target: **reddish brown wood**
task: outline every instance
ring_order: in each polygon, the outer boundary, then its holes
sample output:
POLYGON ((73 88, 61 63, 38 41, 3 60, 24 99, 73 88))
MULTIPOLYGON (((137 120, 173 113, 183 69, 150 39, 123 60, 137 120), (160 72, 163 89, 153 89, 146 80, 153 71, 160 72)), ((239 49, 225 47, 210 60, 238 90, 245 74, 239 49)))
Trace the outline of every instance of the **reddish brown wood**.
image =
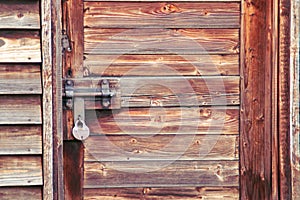
POLYGON ((272 35, 268 32, 274 27, 270 23, 272 15, 272 1, 253 0, 243 2, 243 23, 242 28, 241 72, 242 77, 241 84, 241 133, 240 148, 240 163, 241 167, 240 176, 241 199, 271 199, 272 181, 271 175, 272 171, 271 162, 271 155, 272 147, 271 143, 272 133, 270 124, 272 119, 270 110, 272 103, 271 93, 272 77, 271 78, 272 65, 270 59, 272 55, 271 48, 273 40, 272 35))
MULTIPOLYGON (((64 52, 63 63, 63 77, 82 77, 83 61, 83 29, 83 0, 70 0, 63 2, 63 28, 65 32, 68 36, 70 41, 71 48, 70 52, 66 51, 64 52)), ((71 132, 73 125, 73 115, 71 110, 64 110, 64 139, 74 139, 71 132)))
POLYGON ((279 87, 278 113, 279 125, 278 132, 279 130, 279 170, 280 186, 279 191, 280 199, 284 200, 291 199, 292 192, 291 177, 290 139, 290 79, 289 77, 290 73, 290 40, 291 0, 279 0, 279 7, 280 11, 279 22, 279 75, 278 79, 279 87))
POLYGON ((64 160, 64 187, 65 199, 80 200, 82 199, 83 191, 83 146, 81 142, 73 141, 65 141, 64 144, 63 154, 64 160))
POLYGON ((172 2, 168 3, 158 2, 160 3, 152 2, 130 2, 132 3, 124 2, 85 2, 85 17, 84 19, 86 27, 113 28, 177 28, 189 27, 198 28, 215 28, 219 27, 224 28, 239 28, 240 24, 239 18, 240 10, 240 3, 211 3, 207 2, 203 3, 196 3, 190 2, 186 3, 180 2, 176 3, 172 2))

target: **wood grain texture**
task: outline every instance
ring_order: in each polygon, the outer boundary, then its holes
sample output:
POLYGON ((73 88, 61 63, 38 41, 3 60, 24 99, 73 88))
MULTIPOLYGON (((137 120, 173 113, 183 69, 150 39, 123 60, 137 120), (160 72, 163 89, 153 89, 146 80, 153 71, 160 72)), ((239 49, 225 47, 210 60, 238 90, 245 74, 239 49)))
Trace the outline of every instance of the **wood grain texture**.
POLYGON ((0 188, 0 199, 3 200, 11 200, 15 199, 20 200, 42 200, 42 191, 41 187, 4 187, 0 188))
POLYGON ((185 56, 177 55, 124 55, 119 55, 121 56, 113 55, 84 55, 84 65, 88 70, 91 76, 177 76, 187 76, 226 75, 239 75, 239 55, 183 55, 185 56))
MULTIPOLYGON (((165 0, 167 1, 163 1, 166 2, 207 2, 207 0, 165 0)), ((209 0, 209 2, 240 2, 240 0, 209 0)), ((83 0, 86 2, 100 2, 98 1, 105 2, 109 2, 112 0, 83 0)), ((113 0, 116 2, 137 2, 137 0, 113 0)), ((161 0, 143 0, 143 2, 161 2, 161 0)))
POLYGON ((41 126, 0 126, 0 154, 3 155, 7 155, 28 154, 42 154, 42 133, 41 126))
POLYGON ((53 91, 52 84, 53 86, 52 55, 52 23, 51 19, 52 15, 51 9, 53 5, 52 6, 52 1, 44 0, 40 0, 41 10, 41 23, 42 27, 41 32, 41 45, 42 67, 42 76, 41 74, 42 81, 43 91, 42 100, 42 114, 43 136, 43 163, 42 167, 43 173, 43 200, 54 200, 53 183, 53 165, 54 167, 53 158, 53 101, 55 101, 53 98, 53 91))
POLYGON ((22 124, 40 124, 42 123, 41 114, 41 100, 39 95, 21 95, 23 96, 17 95, 2 95, 4 96, 0 96, 0 124, 7 124, 11 125, 22 124))
POLYGON ((84 188, 99 188, 122 187, 163 187, 186 186, 238 186, 239 182, 238 161, 177 161, 173 162, 165 161, 146 161, 142 162, 84 162, 84 188))
POLYGON ((272 199, 272 185, 276 188, 276 182, 272 183, 272 167, 271 162, 272 160, 271 151, 273 154, 271 141, 274 133, 272 131, 272 118, 271 114, 272 102, 272 72, 273 66, 271 61, 273 56, 272 52, 272 44, 273 40, 272 35, 273 28, 272 17, 273 2, 269 1, 253 0, 254 1, 241 3, 243 7, 242 12, 244 13, 242 23, 241 54, 241 98, 240 139, 240 177, 241 199, 272 199))
POLYGON ((108 29, 86 28, 84 31, 84 38, 85 54, 115 54, 119 55, 128 54, 176 54, 180 55, 189 54, 195 55, 202 54, 235 54, 239 52, 239 33, 238 29, 161 29, 108 29))
POLYGON ((8 1, 2 0, 0 2, 0 29, 39 29, 40 27, 39 5, 39 1, 37 0, 29 0, 25 1, 13 0, 8 1))
POLYGON ((84 141, 85 151, 85 161, 97 161, 98 158, 102 161, 122 161, 135 160, 133 161, 142 160, 165 160, 177 158, 179 160, 238 160, 238 143, 239 139, 237 135, 223 136, 225 135, 156 135, 152 136, 146 135, 139 135, 131 136, 127 135, 123 136, 117 135, 119 136, 91 136, 86 140, 84 141))
POLYGON ((42 185, 43 183, 42 165, 42 161, 41 157, 37 156, 0 156, 0 186, 27 186, 42 185))
POLYGON ((89 2, 85 2, 84 7, 85 12, 84 15, 84 27, 111 28, 239 28, 240 22, 240 3, 184 3, 180 2, 176 3, 136 2, 89 2))
POLYGON ((14 63, 19 62, 28 63, 37 62, 41 62, 40 38, 39 32, 35 31, 0 31, 0 63, 6 62, 12 62, 14 63))
POLYGON ((82 142, 78 141, 65 141, 64 144, 63 153, 64 163, 63 161, 64 173, 64 177, 63 175, 64 181, 64 199, 81 200, 83 196, 83 166, 84 168, 83 161, 84 157, 83 152, 83 146, 82 142))
POLYGON ((291 88, 290 86, 292 108, 291 112, 292 120, 291 124, 292 132, 291 137, 292 135, 292 161, 291 159, 292 167, 292 199, 295 200, 300 199, 300 167, 299 169, 300 163, 300 130, 299 101, 300 97, 299 93, 300 73, 300 37, 299 39, 300 31, 300 1, 292 1, 291 10, 291 55, 291 65, 290 69, 291 81, 291 88))
POLYGON ((239 200, 239 192, 237 187, 189 187, 191 188, 183 187, 175 187, 173 188, 124 188, 94 189, 84 189, 84 200, 139 200, 137 199, 154 200, 152 199, 159 200, 171 199, 178 200, 197 200, 201 199, 218 200, 222 199, 227 200, 239 200))
POLYGON ((291 164, 291 147, 290 140, 291 142, 290 133, 291 135, 290 128, 291 121, 290 106, 290 46, 291 32, 290 28, 291 24, 291 0, 279 0, 279 7, 280 11, 279 16, 280 17, 279 24, 279 75, 278 79, 279 87, 278 95, 279 99, 278 108, 278 118, 279 122, 278 126, 279 136, 279 176, 280 188, 279 186, 280 198, 281 200, 290 199, 292 198, 292 182, 291 175, 292 171, 291 164))
POLYGON ((0 65, 0 94, 40 94, 42 93, 41 82, 41 72, 40 65, 25 65, 7 64, 4 64, 0 65))
MULTIPOLYGON (((239 77, 235 76, 229 77, 230 76, 194 77, 166 77, 163 76, 159 77, 123 77, 119 79, 113 79, 111 82, 111 86, 116 92, 116 96, 112 98, 114 102, 116 99, 120 99, 119 104, 123 107, 154 107, 177 106, 190 106, 213 105, 239 105, 239 97, 240 93, 239 88, 239 77)), ((104 78, 84 78, 80 79, 74 79, 76 90, 91 90, 91 88, 99 88, 99 82, 104 78)), ((101 108, 100 104, 96 97, 92 97, 87 103, 86 107, 90 109, 101 108)))
POLYGON ((135 108, 116 110, 98 111, 92 110, 86 112, 86 123, 90 129, 91 133, 100 135, 101 134, 113 134, 117 135, 134 134, 138 135, 141 134, 148 134, 148 135, 160 133, 165 134, 238 134, 239 128, 239 111, 238 107, 218 108, 199 108, 195 107, 187 108, 163 108, 159 107, 157 108, 135 108))

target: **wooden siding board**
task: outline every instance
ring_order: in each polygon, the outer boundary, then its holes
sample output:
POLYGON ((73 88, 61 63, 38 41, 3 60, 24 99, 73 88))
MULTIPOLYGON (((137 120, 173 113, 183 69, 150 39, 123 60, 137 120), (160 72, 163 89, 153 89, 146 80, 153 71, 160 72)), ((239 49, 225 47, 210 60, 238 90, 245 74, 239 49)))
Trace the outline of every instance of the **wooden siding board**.
POLYGON ((91 76, 206 76, 210 75, 211 76, 226 75, 235 76, 239 75, 239 55, 163 55, 113 55, 90 55, 88 54, 84 56, 84 65, 88 70, 91 76))
POLYGON ((130 162, 84 162, 84 188, 99 188, 122 187, 157 187, 192 186, 238 186, 239 184, 238 161, 171 161, 152 161, 130 162))
POLYGON ((300 72, 299 74, 300 66, 300 36, 299 38, 300 32, 300 1, 292 1, 291 14, 291 66, 290 70, 291 80, 290 94, 291 100, 291 133, 292 144, 290 145, 292 149, 291 157, 292 169, 292 199, 296 200, 300 199, 300 125, 299 106, 300 102, 299 89, 300 80, 299 78, 300 72))
POLYGON ((0 124, 8 125, 27 124, 40 124, 42 123, 41 114, 41 100, 39 95, 1 95, 0 98, 0 124))
POLYGON ((131 136, 127 135, 123 136, 118 135, 116 136, 91 136, 86 140, 84 141, 85 151, 85 161, 94 161, 98 159, 102 161, 111 161, 144 160, 166 160, 176 157, 177 160, 238 160, 238 135, 232 135, 228 136, 220 135, 156 135, 152 136, 142 135, 131 136))
POLYGON ((39 3, 39 1, 37 0, 28 0, 24 1, 16 0, 8 0, 10 1, 1 0, 0 3, 0 29, 39 29, 40 27, 39 3))
POLYGON ((108 29, 86 28, 84 30, 84 38, 85 54, 115 54, 119 55, 126 54, 168 54, 172 53, 181 55, 186 54, 198 55, 199 54, 235 54, 239 52, 239 29, 117 29, 108 29))
POLYGON ((3 200, 42 200, 42 188, 40 187, 3 187, 1 188, 0 189, 0 199, 3 200))
POLYGON ((117 2, 85 2, 84 7, 84 27, 111 28, 239 28, 240 22, 240 3, 185 3, 181 2, 179 3, 133 2, 129 3, 117 2))
POLYGON ((272 182, 272 146, 271 142, 273 137, 272 126, 271 110, 272 100, 272 72, 273 66, 271 61, 273 56, 272 51, 273 36, 272 11, 274 5, 272 1, 267 1, 255 0, 250 3, 246 1, 242 3, 243 10, 241 46, 241 106, 240 157, 240 177, 241 199, 272 199, 272 185, 276 188, 276 182, 272 182))
POLYGON ((290 62, 291 28, 291 0, 279 0, 280 17, 279 20, 279 57, 278 84, 279 82, 278 95, 279 99, 278 116, 279 124, 278 122, 279 140, 279 191, 280 199, 292 199, 292 180, 291 176, 292 172, 291 163, 291 149, 290 126, 291 122, 290 117, 290 68, 291 65, 290 62))
POLYGON ((17 63, 32 63, 41 62, 40 36, 38 31, 21 31, 17 30, 13 31, 9 31, 5 30, 6 31, 0 31, 0 63, 10 63, 8 62, 17 63))
POLYGON ((42 161, 41 157, 37 156, 0 156, 0 186, 29 186, 42 185, 43 183, 42 165, 42 161))
POLYGON ((163 108, 159 107, 150 109, 146 108, 130 108, 130 110, 124 109, 112 111, 96 111, 92 110, 86 112, 86 123, 90 129, 91 133, 99 135, 105 134, 110 135, 112 134, 117 135, 124 135, 128 134, 133 135, 146 134, 150 135, 154 133, 169 134, 217 134, 215 135, 224 134, 233 135, 238 134, 239 128, 239 107, 201 108, 197 107, 185 108, 163 108))
POLYGON ((40 65, 24 65, 18 64, 20 65, 12 64, 4 64, 0 65, 0 93, 1 95, 6 94, 40 94, 42 93, 41 82, 41 72, 40 65))
POLYGON ((0 126, 0 155, 17 155, 22 154, 26 155, 31 154, 42 154, 42 133, 41 126, 0 126))
POLYGON ((84 189, 84 200, 135 200, 142 199, 149 200, 153 199, 158 200, 172 199, 177 200, 196 200, 201 199, 218 200, 222 199, 227 200, 239 200, 239 192, 237 187, 193 187, 189 188, 183 187, 178 188, 177 186, 173 188, 123 188, 93 189, 84 189))

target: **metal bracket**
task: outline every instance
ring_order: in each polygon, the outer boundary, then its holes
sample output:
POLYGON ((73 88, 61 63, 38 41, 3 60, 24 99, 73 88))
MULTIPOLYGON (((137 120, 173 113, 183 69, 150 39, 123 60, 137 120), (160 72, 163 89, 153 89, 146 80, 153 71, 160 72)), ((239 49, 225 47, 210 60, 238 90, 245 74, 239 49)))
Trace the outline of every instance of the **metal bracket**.
MULTIPOLYGON (((112 98, 114 96, 116 96, 116 92, 112 90, 111 89, 109 81, 106 79, 100 81, 99 86, 96 88, 76 88, 75 86, 75 82, 72 80, 66 80, 64 86, 64 90, 63 94, 65 102, 65 107, 68 109, 73 109, 73 108, 77 102, 74 101, 79 97, 83 99, 86 98, 90 97, 94 97, 101 98, 101 104, 104 109, 108 109, 110 107, 112 98)), ((77 117, 79 116, 75 116, 73 117, 77 117)))
POLYGON ((71 52, 72 50, 70 43, 70 40, 68 36, 65 32, 66 31, 63 31, 61 39, 62 41, 61 40, 62 50, 63 54, 65 51, 71 52))

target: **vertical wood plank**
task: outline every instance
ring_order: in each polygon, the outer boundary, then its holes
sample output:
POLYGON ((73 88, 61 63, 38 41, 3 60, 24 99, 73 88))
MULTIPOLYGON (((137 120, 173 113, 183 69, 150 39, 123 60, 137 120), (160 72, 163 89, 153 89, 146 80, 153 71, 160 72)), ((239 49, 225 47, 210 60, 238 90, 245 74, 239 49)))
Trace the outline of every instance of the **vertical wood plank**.
MULTIPOLYGON (((63 76, 68 78, 69 77, 82 77, 83 71, 83 52, 84 44, 83 39, 84 35, 83 30, 84 32, 83 25, 83 0, 71 0, 63 2, 63 28, 66 33, 69 37, 71 45, 71 52, 66 51, 64 52, 63 63, 63 76)), ((70 140, 74 139, 71 132, 73 125, 73 113, 69 110, 65 110, 64 113, 64 129, 64 139, 70 140)))
POLYGON ((52 26, 52 40, 53 48, 52 52, 53 72, 53 160, 54 164, 53 169, 53 200, 63 200, 64 198, 63 168, 63 138, 62 125, 63 127, 62 118, 62 77, 62 51, 61 44, 62 22, 62 6, 60 0, 52 0, 52 24, 56 26, 52 26))
POLYGON ((270 109, 271 105, 271 72, 272 68, 270 59, 272 54, 270 48, 272 44, 272 38, 270 37, 269 28, 273 26, 270 22, 272 7, 272 1, 253 0, 243 2, 243 16, 242 33, 241 70, 241 133, 240 148, 241 170, 240 175, 241 199, 271 199, 271 189, 272 185, 271 172, 272 171, 271 164, 271 127, 266 125, 271 123, 271 113, 270 109))
POLYGON ((300 49, 300 1, 292 1, 291 16, 291 56, 290 54, 291 59, 290 63, 291 63, 290 71, 291 83, 290 91, 291 101, 291 131, 291 136, 292 136, 291 140, 292 144, 290 145, 292 149, 292 162, 291 160, 292 166, 292 199, 296 200, 300 199, 300 140, 299 142, 300 137, 299 130, 300 126, 299 125, 300 121, 299 116, 299 104, 300 100, 299 93, 299 85, 300 81, 299 77, 300 57, 299 59, 300 49))
POLYGON ((42 82, 44 90, 42 99, 43 113, 43 181, 44 179, 43 188, 43 200, 53 200, 53 135, 52 112, 53 114, 52 101, 53 103, 52 92, 52 46, 51 42, 52 36, 51 32, 52 28, 51 23, 51 1, 41 0, 41 29, 42 59, 42 82))
POLYGON ((80 200, 82 199, 83 195, 83 159, 84 155, 83 150, 83 145, 81 142, 75 141, 65 141, 64 144, 63 154, 64 158, 64 187, 65 199, 80 200))
POLYGON ((279 103, 278 114, 279 124, 278 128, 279 134, 279 173, 280 185, 279 189, 280 195, 280 199, 284 200, 287 199, 291 199, 291 181, 290 148, 290 85, 289 70, 290 66, 290 22, 291 0, 279 0, 280 17, 279 20, 279 71, 278 75, 279 89, 279 103))
POLYGON ((271 156, 272 162, 272 199, 274 200, 279 198, 279 191, 278 186, 279 188, 278 160, 278 154, 279 149, 278 144, 278 128, 277 123, 278 125, 278 119, 277 115, 278 111, 278 60, 278 22, 279 18, 278 13, 278 0, 273 0, 275 6, 273 6, 272 19, 270 19, 270 23, 273 25, 271 29, 273 35, 271 36, 272 38, 272 56, 271 60, 273 68, 272 71, 272 106, 272 124, 274 125, 270 125, 272 128, 272 133, 274 133, 272 136, 272 158, 271 156))

